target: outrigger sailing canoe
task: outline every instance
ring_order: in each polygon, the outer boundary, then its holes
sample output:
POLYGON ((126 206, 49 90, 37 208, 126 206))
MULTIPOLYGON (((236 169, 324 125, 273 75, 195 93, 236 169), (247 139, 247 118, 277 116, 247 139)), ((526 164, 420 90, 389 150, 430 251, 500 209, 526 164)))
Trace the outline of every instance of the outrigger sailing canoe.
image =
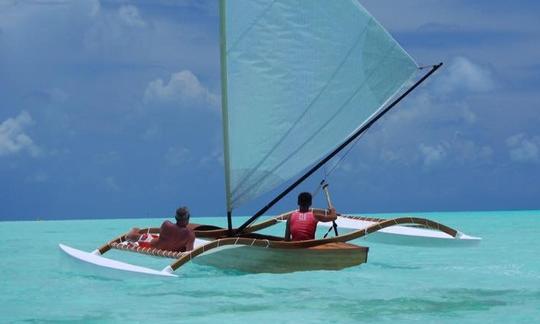
MULTIPOLYGON (((367 262, 368 249, 348 242, 357 239, 373 239, 387 243, 456 246, 476 244, 481 240, 433 221, 414 217, 405 217, 388 220, 340 215, 335 223, 333 237, 294 242, 286 241, 281 237, 259 234, 261 230, 285 221, 289 212, 254 225, 255 220, 355 140, 437 70, 443 63, 432 66, 420 77, 421 68, 365 9, 355 0, 311 0, 220 0, 221 76, 225 175, 227 206, 227 228, 205 225, 190 224, 197 235, 193 251, 177 252, 137 247, 126 242, 126 236, 122 235, 90 253, 60 244, 61 249, 75 258, 104 267, 153 275, 174 276, 173 272, 188 261, 248 271, 279 272, 321 269, 341 269, 367 262), (239 227, 233 228, 232 210, 284 184, 304 170, 308 170, 276 197, 239 227), (102 257, 110 248, 176 259, 162 270, 154 270, 102 257)), ((141 231, 159 235, 159 229, 150 228, 141 231)))

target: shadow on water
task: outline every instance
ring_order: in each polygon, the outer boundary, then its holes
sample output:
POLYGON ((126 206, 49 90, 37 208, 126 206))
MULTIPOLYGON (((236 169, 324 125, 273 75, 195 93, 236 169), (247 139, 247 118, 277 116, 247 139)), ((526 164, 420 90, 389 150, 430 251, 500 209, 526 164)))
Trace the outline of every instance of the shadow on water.
POLYGON ((463 288, 465 289, 446 289, 428 290, 423 293, 421 297, 402 297, 387 299, 348 299, 342 300, 338 303, 329 303, 328 308, 335 312, 342 314, 348 314, 352 319, 362 320, 384 316, 405 316, 413 314, 416 315, 435 315, 439 317, 453 316, 470 312, 481 312, 488 311, 496 307, 519 305, 526 303, 537 304, 540 300, 540 291, 518 290, 508 290, 472 289, 463 288))
POLYGON ((237 298, 262 298, 266 296, 264 294, 252 293, 241 291, 217 291, 212 289, 208 290, 195 289, 195 290, 168 291, 148 293, 149 292, 140 292, 142 293, 132 292, 126 294, 131 296, 152 297, 180 297, 191 296, 191 297, 207 299, 208 297, 212 298, 216 297, 237 298))
POLYGON ((57 317, 53 317, 49 319, 45 318, 30 318, 21 320, 22 323, 72 323, 76 322, 85 323, 101 323, 110 321, 115 317, 108 313, 104 313, 100 315, 82 315, 77 317, 65 318, 65 315, 60 315, 57 317))
POLYGON ((180 268, 176 273, 179 277, 184 279, 199 278, 203 278, 214 277, 212 278, 221 277, 240 277, 249 275, 253 275, 253 273, 243 272, 238 270, 228 269, 224 269, 211 266, 201 265, 193 263, 185 267, 180 268))
POLYGON ((378 267, 384 269, 392 269, 411 270, 417 270, 422 268, 419 266, 407 266, 391 264, 378 262, 369 263, 371 267, 378 267))

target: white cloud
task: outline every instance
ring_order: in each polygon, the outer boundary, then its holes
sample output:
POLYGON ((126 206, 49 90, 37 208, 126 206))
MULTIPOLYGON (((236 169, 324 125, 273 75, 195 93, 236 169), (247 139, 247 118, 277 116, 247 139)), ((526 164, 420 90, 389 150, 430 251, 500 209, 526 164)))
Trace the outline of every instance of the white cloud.
POLYGON ((146 20, 142 17, 139 9, 132 5, 123 5, 116 9, 108 8, 101 8, 98 2, 91 9, 91 18, 89 22, 81 27, 83 45, 85 49, 86 55, 95 56, 101 60, 111 60, 124 63, 135 60, 141 62, 152 61, 154 53, 162 57, 161 51, 156 51, 157 47, 162 47, 161 41, 158 39, 164 30, 160 25, 158 28, 144 28, 153 23, 146 20))
POLYGON ((93 17, 99 14, 99 13, 101 9, 101 4, 99 0, 90 0, 89 5, 90 3, 90 11, 89 15, 93 17))
POLYGON ((449 69, 430 82, 427 88, 421 90, 407 98, 403 107, 397 109, 387 117, 386 128, 393 129, 418 127, 418 124, 423 123, 428 127, 438 128, 440 124, 474 125, 478 122, 478 115, 470 105, 468 98, 476 93, 493 89, 496 83, 490 72, 462 57, 454 59, 449 69))
POLYGON ((488 145, 480 145, 471 140, 467 139, 456 138, 452 143, 448 145, 449 155, 451 155, 455 161, 460 164, 464 164, 467 162, 479 162, 483 163, 492 161, 494 152, 492 148, 488 145))
POLYGON ((142 27, 146 26, 146 22, 141 18, 139 11, 136 6, 130 5, 125 5, 121 7, 120 7, 118 11, 118 15, 120 19, 125 25, 133 27, 142 27))
POLYGON ((152 125, 144 131, 144 132, 141 136, 143 140, 148 141, 150 141, 158 139, 162 137, 163 133, 163 129, 155 125, 152 125))
POLYGON ((191 156, 190 152, 187 148, 179 147, 170 147, 165 155, 165 160, 169 165, 174 166, 179 166, 191 160, 191 156))
POLYGON ((9 118, 0 125, 0 156, 14 155, 22 152, 26 152, 32 156, 38 156, 41 150, 36 146, 31 138, 26 134, 25 129, 34 123, 30 114, 23 110, 16 118, 9 118))
POLYGON ((435 146, 429 146, 424 144, 420 144, 418 148, 422 156, 424 166, 430 166, 434 164, 444 160, 447 154, 447 152, 443 145, 439 144, 435 146))
POLYGON ((33 183, 42 183, 47 182, 50 178, 48 174, 44 172, 38 172, 33 175, 29 176, 26 178, 26 182, 33 183))
POLYGON ((495 80, 491 71, 487 68, 474 63, 465 57, 456 57, 450 64, 446 73, 442 74, 437 83, 437 91, 443 94, 453 93, 457 91, 474 92, 486 92, 491 91, 495 88, 496 84, 495 80))
POLYGON ((67 93, 63 90, 59 88, 52 88, 48 89, 42 89, 33 91, 30 95, 30 96, 34 95, 33 96, 37 97, 37 100, 47 101, 51 103, 61 103, 66 102, 69 98, 69 94, 67 93))
POLYGON ((443 162, 462 165, 469 164, 488 163, 492 161, 494 151, 489 145, 479 145, 469 139, 460 138, 457 134, 455 139, 451 141, 446 141, 433 145, 420 144, 418 148, 424 166, 428 167, 443 162))
POLYGON ((207 155, 202 157, 199 164, 203 167, 215 167, 215 164, 219 164, 220 166, 224 166, 224 162, 223 151, 221 147, 213 149, 210 154, 207 155))
POLYGON ((104 181, 104 185, 111 191, 116 191, 114 192, 120 191, 121 188, 120 187, 117 182, 113 176, 108 176, 110 177, 106 177, 102 180, 104 181))
POLYGON ((469 124, 473 124, 476 122, 477 118, 476 114, 472 111, 471 110, 468 106, 464 106, 461 113, 462 117, 465 122, 469 124))
POLYGON ((510 159, 515 162, 529 163, 534 162, 540 162, 540 137, 536 136, 531 138, 527 137, 525 134, 521 133, 509 137, 506 141, 506 144, 509 150, 510 159))
POLYGON ((118 162, 122 159, 121 158, 120 154, 116 151, 107 151, 109 152, 104 152, 94 155, 94 161, 98 164, 104 165, 107 164, 113 164, 118 162))
POLYGON ((161 103, 189 103, 198 102, 208 104, 214 106, 217 104, 218 100, 217 96, 211 93, 205 86, 201 84, 198 78, 189 70, 184 70, 172 74, 167 84, 161 79, 157 79, 150 82, 145 90, 144 99, 146 103, 152 102, 161 103))
POLYGON ((502 1, 495 1, 489 2, 490 14, 486 15, 483 10, 478 10, 480 6, 467 1, 436 1, 414 0, 403 1, 387 0, 362 0, 361 3, 386 27, 392 32, 398 32, 416 31, 425 25, 446 26, 454 29, 456 25, 461 30, 467 32, 490 31, 498 32, 519 31, 530 32, 530 26, 538 26, 537 12, 529 6, 515 6, 512 2, 502 1), (395 15, 396 11, 404 14, 395 15))

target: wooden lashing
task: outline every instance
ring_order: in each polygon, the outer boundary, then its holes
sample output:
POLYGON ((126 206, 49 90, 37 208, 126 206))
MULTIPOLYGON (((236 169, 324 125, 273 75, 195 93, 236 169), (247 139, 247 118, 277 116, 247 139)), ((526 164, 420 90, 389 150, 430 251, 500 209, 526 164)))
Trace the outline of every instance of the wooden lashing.
MULTIPOLYGON (((126 237, 128 233, 125 233, 110 241, 98 248, 99 253, 102 255, 107 252, 113 247, 112 244, 115 243, 120 243, 126 240, 126 237)), ((142 234, 146 233, 157 234, 160 232, 160 228, 145 228, 139 230, 139 233, 142 234)))
POLYGON ((111 248, 145 254, 162 257, 177 259, 188 252, 178 252, 146 247, 134 246, 125 245, 117 242, 113 242, 110 244, 111 248))
POLYGON ((388 219, 377 218, 361 216, 357 216, 345 215, 338 214, 338 216, 345 218, 357 220, 367 221, 376 222, 380 222, 385 221, 388 219))

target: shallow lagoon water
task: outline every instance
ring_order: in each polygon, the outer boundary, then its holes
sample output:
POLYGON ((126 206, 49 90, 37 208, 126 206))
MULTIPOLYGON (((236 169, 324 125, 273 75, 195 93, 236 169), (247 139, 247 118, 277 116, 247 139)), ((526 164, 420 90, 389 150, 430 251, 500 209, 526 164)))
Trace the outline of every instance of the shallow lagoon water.
MULTIPOLYGON (((459 229, 468 234, 483 237, 480 246, 468 248, 424 248, 371 243, 368 264, 339 271, 318 271, 283 274, 250 274, 187 263, 179 272, 180 278, 160 278, 114 271, 84 264, 64 255, 58 247, 58 242, 90 251, 133 226, 159 226, 161 219, 82 220, 62 221, 0 222, 0 233, 5 245, 0 249, 2 277, 0 284, 0 322, 176 322, 181 320, 192 323, 221 321, 266 323, 278 321, 286 323, 309 322, 413 322, 540 322, 540 211, 497 212, 419 213, 415 215, 436 220, 459 229)), ((129 262, 159 269, 168 264, 170 260, 117 251, 111 251, 109 256, 129 262)), ((226 224, 224 218, 193 218, 196 223, 226 224)), ((370 215, 393 218, 399 214, 370 215)), ((282 228, 276 228, 269 233, 282 234, 282 228)))

